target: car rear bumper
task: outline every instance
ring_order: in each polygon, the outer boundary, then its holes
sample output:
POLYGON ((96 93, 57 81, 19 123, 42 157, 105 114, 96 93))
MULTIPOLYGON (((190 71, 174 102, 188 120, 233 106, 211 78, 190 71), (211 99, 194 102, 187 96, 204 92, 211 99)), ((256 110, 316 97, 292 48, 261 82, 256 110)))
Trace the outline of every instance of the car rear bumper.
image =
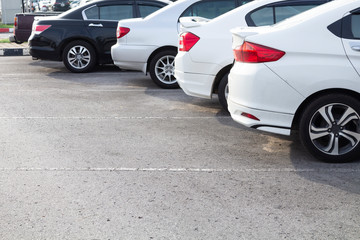
POLYGON ((62 59, 59 53, 56 52, 53 48, 45 46, 32 46, 30 42, 29 44, 29 52, 32 57, 36 59, 52 60, 57 61, 61 61, 62 59))
POLYGON ((212 87, 214 80, 214 76, 211 75, 199 74, 186 73, 175 69, 175 76, 177 81, 179 85, 186 94, 192 96, 210 99, 212 94, 212 87))
POLYGON ((12 42, 16 42, 14 43, 18 42, 15 35, 13 35, 9 37, 9 41, 12 42))
POLYGON ((48 39, 40 37, 36 35, 31 35, 29 39, 29 52, 32 57, 38 59, 60 61, 62 60, 61 53, 51 46, 52 45, 56 45, 48 39))
POLYGON ((247 127, 254 128, 260 130, 278 134, 286 135, 290 135, 291 131, 291 126, 293 119, 294 115, 274 112, 250 108, 236 103, 229 97, 227 101, 228 105, 228 109, 230 113, 232 118, 237 122, 247 127), (244 114, 250 114, 258 118, 260 120, 255 120, 244 116, 244 114))
POLYGON ((60 56, 50 49, 40 48, 34 47, 30 47, 29 50, 30 55, 34 58, 36 59, 51 60, 56 61, 60 61, 62 60, 60 56))
POLYGON ((12 35, 10 39, 9 39, 11 42, 15 42, 20 43, 28 41, 29 38, 31 34, 31 29, 28 30, 24 29, 26 30, 20 29, 16 29, 13 36, 12 35))
POLYGON ((233 119, 238 122, 248 127, 256 128, 261 130, 280 134, 289 135, 295 113, 304 98, 287 83, 271 70, 270 64, 266 65, 261 63, 242 63, 236 62, 234 66, 231 70, 228 78, 229 84, 228 109, 233 119), (257 118, 258 120, 253 119, 249 114, 257 118))
POLYGON ((203 62, 194 62, 191 57, 189 52, 179 52, 175 59, 175 76, 180 86, 186 94, 193 96, 205 98, 211 98, 213 91, 213 87, 216 75, 221 70, 221 66, 215 63, 203 62))
POLYGON ((146 73, 147 67, 147 63, 148 59, 151 54, 157 48, 154 46, 146 46, 130 45, 120 44, 116 44, 111 47, 111 56, 115 65, 122 69, 131 70, 141 71, 146 73))

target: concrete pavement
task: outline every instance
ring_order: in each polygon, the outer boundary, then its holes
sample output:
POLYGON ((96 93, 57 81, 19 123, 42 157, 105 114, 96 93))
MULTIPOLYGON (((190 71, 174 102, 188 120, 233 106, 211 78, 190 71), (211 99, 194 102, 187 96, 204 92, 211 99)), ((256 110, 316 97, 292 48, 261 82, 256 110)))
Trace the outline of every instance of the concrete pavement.
POLYGON ((346 164, 328 164, 317 161, 305 152, 297 138, 282 137, 246 128, 234 122, 229 115, 219 105, 217 99, 212 100, 189 97, 180 89, 161 89, 155 86, 149 77, 140 72, 121 71, 114 66, 102 66, 90 73, 76 74, 68 72, 62 62, 52 61, 32 61, 30 57, 0 57, 1 72, 0 79, 0 239, 12 240, 59 239, 183 240, 280 240, 299 239, 340 240, 358 240, 360 235, 360 161, 346 164))

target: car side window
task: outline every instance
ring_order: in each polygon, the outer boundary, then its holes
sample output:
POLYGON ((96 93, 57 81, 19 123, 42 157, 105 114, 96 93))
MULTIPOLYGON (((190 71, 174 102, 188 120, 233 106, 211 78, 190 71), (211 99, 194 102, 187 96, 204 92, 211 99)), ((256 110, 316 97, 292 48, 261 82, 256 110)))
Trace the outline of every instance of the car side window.
POLYGON ((195 16, 202 17, 210 19, 212 19, 233 9, 236 7, 236 1, 234 0, 211 0, 209 1, 203 1, 197 2, 192 5, 184 11, 181 17, 190 16, 195 16))
POLYGON ((351 15, 351 30, 355 39, 360 39, 360 15, 358 14, 354 15, 351 15))
POLYGON ((111 5, 103 6, 97 7, 99 6, 94 6, 83 11, 86 18, 87 19, 92 20, 96 19, 109 20, 113 20, 117 21, 122 19, 133 18, 133 7, 134 6, 126 4, 128 5, 111 5))
POLYGON ((335 33, 340 33, 342 32, 342 37, 346 39, 360 39, 360 11, 359 13, 351 14, 343 18, 342 23, 342 24, 339 22, 337 22, 331 25, 338 26, 342 26, 342 31, 333 31, 337 28, 331 27, 330 26, 330 30, 333 30, 332 32, 336 35, 340 35, 335 33))
POLYGON ((264 7, 254 11, 247 16, 249 16, 248 19, 250 21, 247 21, 249 26, 261 26, 274 24, 274 18, 273 7, 264 7))
POLYGON ((140 17, 144 17, 143 18, 156 11, 162 8, 162 6, 147 5, 143 4, 145 5, 138 5, 140 14, 140 17))
POLYGON ((94 7, 89 8, 85 10, 84 10, 83 14, 85 15, 86 19, 99 19, 99 10, 97 6, 92 6, 94 7))

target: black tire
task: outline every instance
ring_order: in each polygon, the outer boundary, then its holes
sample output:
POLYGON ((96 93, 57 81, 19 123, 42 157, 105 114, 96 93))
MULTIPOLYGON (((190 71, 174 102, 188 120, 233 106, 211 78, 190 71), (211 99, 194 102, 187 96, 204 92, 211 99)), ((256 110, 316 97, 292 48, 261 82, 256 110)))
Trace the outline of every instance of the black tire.
POLYGON ((228 78, 229 72, 225 74, 220 81, 218 88, 218 98, 219 102, 223 108, 227 111, 228 111, 227 97, 228 93, 228 78))
POLYGON ((179 86, 174 75, 174 63, 177 52, 176 50, 166 50, 156 54, 152 59, 150 63, 149 69, 150 75, 155 84, 162 88, 169 89, 179 88, 179 86))
POLYGON ((343 94, 328 94, 320 97, 310 103, 304 111, 300 119, 299 132, 302 143, 311 154, 322 161, 336 163, 344 163, 360 159, 360 101, 353 97, 343 94))
POLYGON ((78 40, 76 41, 70 42, 64 49, 62 56, 63 62, 67 69, 72 72, 77 73, 83 73, 91 71, 95 66, 96 64, 96 53, 93 47, 88 43, 84 41, 78 40))

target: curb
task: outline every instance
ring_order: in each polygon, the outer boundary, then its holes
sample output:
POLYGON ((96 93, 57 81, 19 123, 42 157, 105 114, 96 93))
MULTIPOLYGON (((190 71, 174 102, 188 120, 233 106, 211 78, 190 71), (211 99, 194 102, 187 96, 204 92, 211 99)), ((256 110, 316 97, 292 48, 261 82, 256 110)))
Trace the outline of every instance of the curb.
POLYGON ((25 48, 6 48, 4 49, 0 49, 0 56, 30 56, 29 51, 29 49, 25 48))
POLYGON ((12 28, 0 28, 0 33, 12 33, 14 29, 12 28))
POLYGON ((12 42, 8 43, 0 43, 0 57, 3 56, 28 56, 30 55, 29 51, 29 47, 27 43, 19 44, 13 43, 15 42, 12 42))

